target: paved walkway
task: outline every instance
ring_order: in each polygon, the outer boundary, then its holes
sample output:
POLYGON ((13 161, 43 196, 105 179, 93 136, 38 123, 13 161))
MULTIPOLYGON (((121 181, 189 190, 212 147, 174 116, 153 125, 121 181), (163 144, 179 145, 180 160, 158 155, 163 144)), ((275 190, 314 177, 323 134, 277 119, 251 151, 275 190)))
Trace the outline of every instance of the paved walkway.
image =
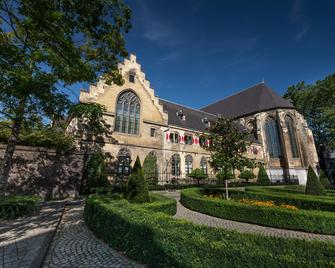
POLYGON ((54 239, 52 242, 43 266, 43 268, 50 267, 82 267, 80 268, 89 267, 144 267, 130 260, 101 241, 97 239, 84 223, 83 214, 84 204, 74 206, 67 207, 54 239))
POLYGON ((0 220, 0 268, 21 267, 39 267, 43 260, 44 255, 51 240, 58 224, 63 210, 63 204, 58 202, 49 202, 42 207, 40 212, 36 215, 21 218, 13 220, 0 220))
POLYGON ((173 198, 177 199, 177 212, 174 218, 184 219, 188 220, 194 223, 201 224, 213 227, 217 227, 224 228, 230 230, 234 230, 238 231, 242 233, 252 233, 270 236, 301 239, 312 240, 330 241, 335 243, 335 235, 323 235, 304 232, 275 228, 262 226, 254 224, 239 222, 218 218, 204 214, 196 212, 186 208, 179 202, 180 198, 180 191, 175 191, 173 192, 157 192, 157 193, 173 198))

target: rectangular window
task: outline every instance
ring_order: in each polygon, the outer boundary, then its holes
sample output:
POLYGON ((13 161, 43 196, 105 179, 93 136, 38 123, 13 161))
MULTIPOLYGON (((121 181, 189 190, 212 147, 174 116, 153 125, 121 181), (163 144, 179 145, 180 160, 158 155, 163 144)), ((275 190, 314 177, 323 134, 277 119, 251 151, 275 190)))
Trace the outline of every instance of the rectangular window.
POLYGON ((179 143, 179 134, 177 133, 170 133, 170 142, 177 143, 179 143))
POLYGON ((185 135, 185 144, 190 145, 194 144, 193 143, 193 136, 191 135, 185 135))
POLYGON ((134 83, 135 83, 135 75, 133 74, 129 74, 129 82, 134 83))
POLYGON ((156 131, 156 129, 154 128, 150 128, 150 135, 151 137, 155 137, 156 131))

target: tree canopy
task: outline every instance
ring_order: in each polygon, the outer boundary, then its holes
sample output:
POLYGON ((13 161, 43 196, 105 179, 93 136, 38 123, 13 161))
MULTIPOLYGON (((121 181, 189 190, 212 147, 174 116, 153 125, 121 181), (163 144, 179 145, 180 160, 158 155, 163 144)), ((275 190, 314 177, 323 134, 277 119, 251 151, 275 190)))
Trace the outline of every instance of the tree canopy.
POLYGON ((314 135, 315 141, 319 151, 322 146, 326 149, 335 149, 335 74, 333 74, 320 81, 318 81, 314 84, 309 85, 304 82, 301 82, 295 85, 289 87, 284 95, 285 99, 290 99, 298 110, 305 118, 314 135))

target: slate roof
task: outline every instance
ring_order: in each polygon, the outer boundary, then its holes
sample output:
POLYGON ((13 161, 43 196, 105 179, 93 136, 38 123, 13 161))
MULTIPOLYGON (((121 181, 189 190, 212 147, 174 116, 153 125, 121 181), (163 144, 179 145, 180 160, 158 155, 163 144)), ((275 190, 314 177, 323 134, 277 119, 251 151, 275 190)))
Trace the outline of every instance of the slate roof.
POLYGON ((225 117, 230 118, 237 118, 258 112, 270 110, 280 108, 285 108, 294 109, 294 106, 288 101, 284 99, 280 96, 264 83, 261 83, 246 89, 238 93, 209 105, 201 109, 202 111, 217 115, 220 114, 225 117))
POLYGON ((183 106, 166 100, 160 99, 160 104, 163 105, 163 111, 168 113, 168 124, 173 125, 179 127, 202 132, 206 131, 206 125, 202 121, 206 116, 209 121, 216 121, 217 117, 216 116, 203 111, 183 106), (185 116, 185 120, 182 120, 177 114, 181 109, 185 116))

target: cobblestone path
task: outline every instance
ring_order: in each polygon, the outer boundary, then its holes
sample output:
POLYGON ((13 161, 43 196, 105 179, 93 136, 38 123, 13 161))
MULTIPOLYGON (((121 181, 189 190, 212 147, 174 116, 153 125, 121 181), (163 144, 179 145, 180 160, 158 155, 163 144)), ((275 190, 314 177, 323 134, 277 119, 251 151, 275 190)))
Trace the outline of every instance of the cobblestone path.
POLYGON ((305 232, 282 229, 262 226, 259 225, 240 222, 222 219, 211 216, 193 211, 185 207, 179 202, 180 198, 180 191, 176 191, 172 192, 156 192, 168 197, 175 198, 177 201, 177 212, 174 218, 184 219, 188 220, 194 223, 205 225, 212 227, 218 227, 230 230, 234 230, 238 231, 242 233, 252 233, 270 236, 301 239, 312 240, 330 241, 335 243, 335 235, 325 235, 309 233, 305 232))
POLYGON ((89 267, 144 267, 141 265, 137 264, 111 248, 106 244, 96 238, 93 234, 86 226, 83 219, 83 214, 84 204, 68 207, 67 207, 55 236, 52 242, 43 265, 44 268, 49 267, 82 267, 80 268, 89 267))

